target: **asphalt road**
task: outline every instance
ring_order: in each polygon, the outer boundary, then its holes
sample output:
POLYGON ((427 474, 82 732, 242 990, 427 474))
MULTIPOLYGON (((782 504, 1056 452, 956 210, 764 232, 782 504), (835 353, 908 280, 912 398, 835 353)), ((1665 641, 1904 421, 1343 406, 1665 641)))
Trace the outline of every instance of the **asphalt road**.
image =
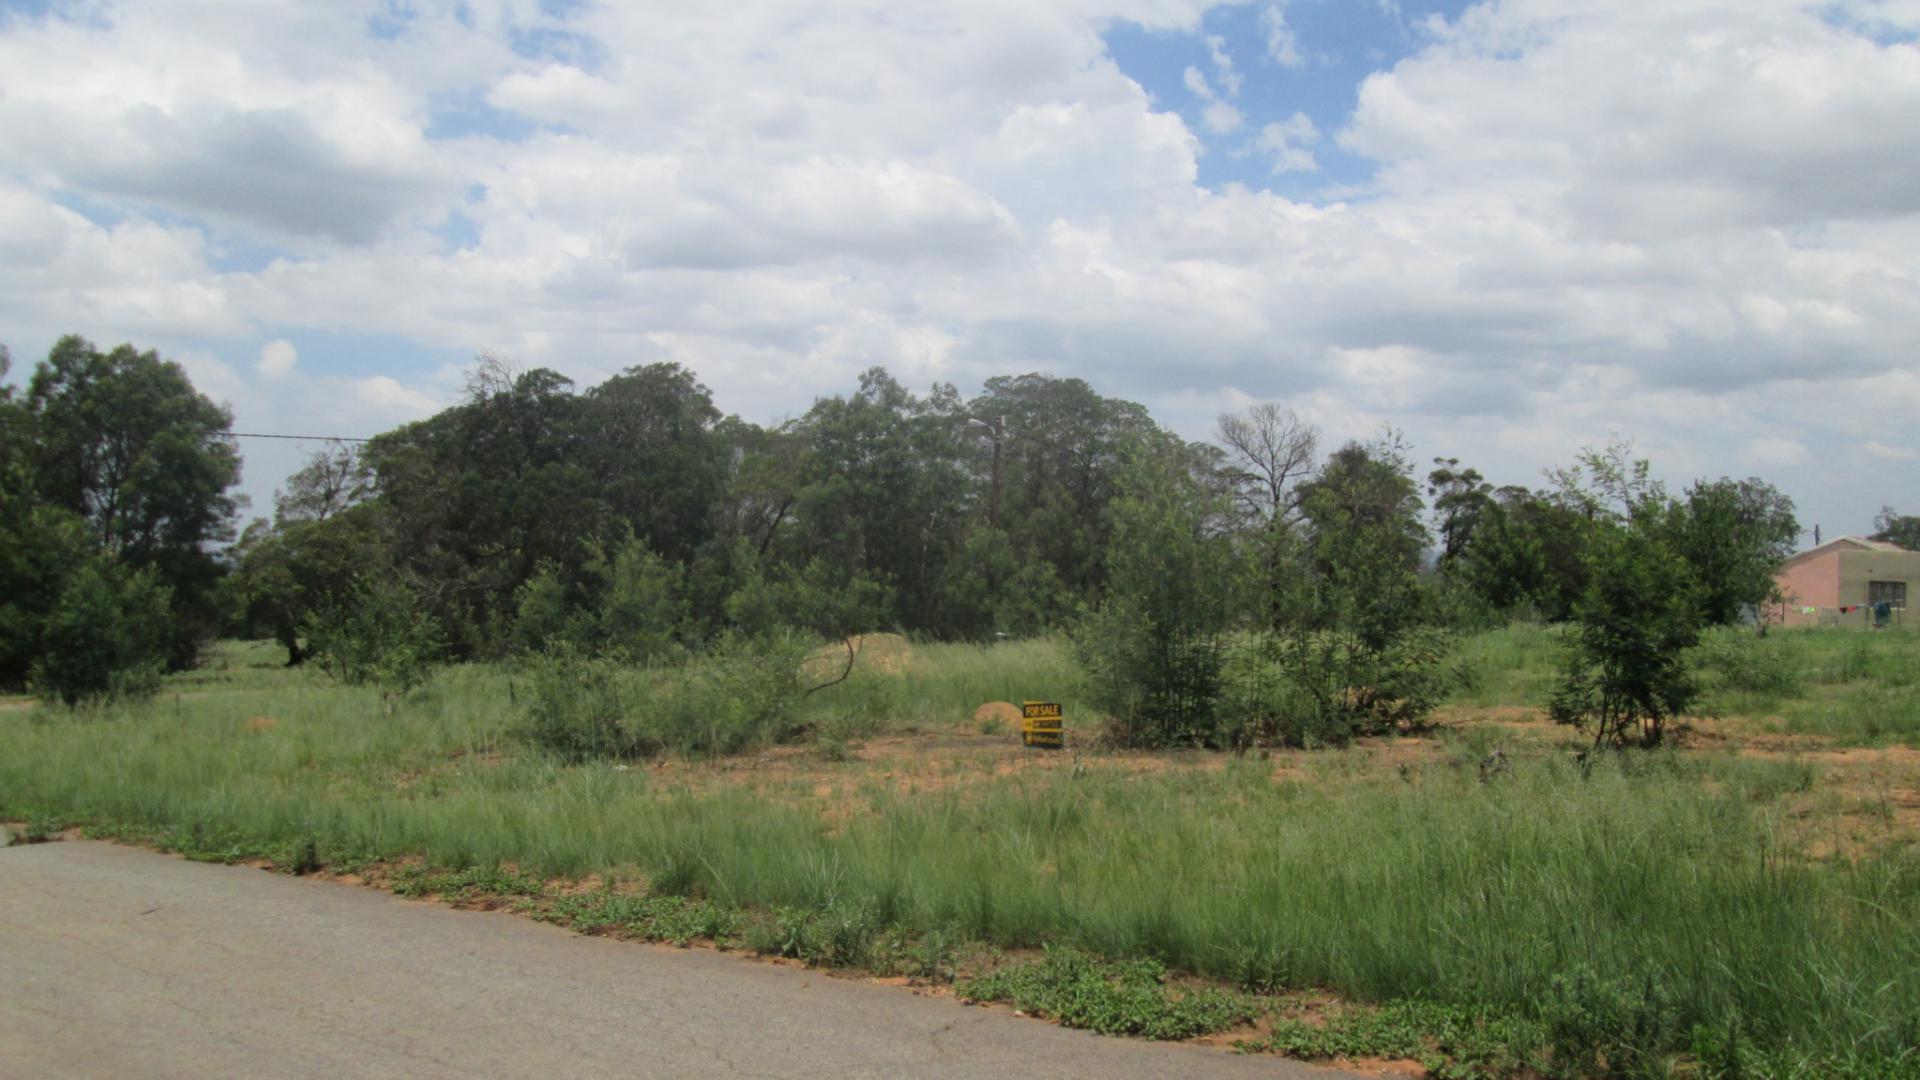
POLYGON ((0 1079, 137 1078, 731 1077, 1152 1078, 1336 1078, 1346 1074, 1276 1059, 1094 1036, 957 1002, 707 951, 645 946, 587 937, 511 915, 458 911, 360 888, 211 865, 100 843, 66 842, 0 849, 0 1079))

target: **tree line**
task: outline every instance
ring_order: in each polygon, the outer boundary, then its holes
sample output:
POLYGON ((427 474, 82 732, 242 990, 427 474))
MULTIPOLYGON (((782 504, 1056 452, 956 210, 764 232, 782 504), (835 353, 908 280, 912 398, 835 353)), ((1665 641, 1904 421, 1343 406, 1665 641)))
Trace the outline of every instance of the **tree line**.
POLYGON ((276 494, 271 513, 239 529, 239 457, 228 411, 195 391, 178 365, 125 344, 109 351, 64 337, 18 391, 0 386, 0 680, 76 699, 135 688, 168 667, 187 667, 217 634, 275 637, 296 665, 314 655, 339 673, 399 678, 430 660, 496 659, 555 646, 666 664, 728 638, 784 628, 830 637, 888 628, 937 639, 979 640, 1063 630, 1104 687, 1117 730, 1158 742, 1336 738, 1365 724, 1391 724, 1437 691, 1445 631, 1517 617, 1588 622, 1624 574, 1650 574, 1641 601, 1672 606, 1690 627, 1735 621, 1767 599, 1774 569, 1799 535, 1790 500, 1761 479, 1702 480, 1669 495, 1623 445, 1583 452, 1536 487, 1494 486, 1473 466, 1448 458, 1422 466, 1397 434, 1323 449, 1319 432, 1276 403, 1222 417, 1211 441, 1188 441, 1158 425, 1141 405, 1103 396, 1083 380, 1035 374, 990 378, 972 398, 943 383, 917 395, 879 367, 789 422, 764 427, 721 412, 692 372, 673 362, 631 368, 595 386, 483 356, 458 403, 427 419, 314 455, 276 494))

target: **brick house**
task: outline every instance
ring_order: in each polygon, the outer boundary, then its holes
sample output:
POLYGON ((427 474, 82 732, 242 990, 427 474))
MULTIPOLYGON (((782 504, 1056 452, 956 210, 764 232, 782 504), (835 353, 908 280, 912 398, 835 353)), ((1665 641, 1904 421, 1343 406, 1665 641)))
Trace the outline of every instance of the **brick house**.
POLYGON ((1920 552, 1909 551, 1889 542, 1842 536, 1790 557, 1775 575, 1785 601, 1774 613, 1781 625, 1871 625, 1873 606, 1885 600, 1903 616, 1911 600, 1920 603, 1920 552))

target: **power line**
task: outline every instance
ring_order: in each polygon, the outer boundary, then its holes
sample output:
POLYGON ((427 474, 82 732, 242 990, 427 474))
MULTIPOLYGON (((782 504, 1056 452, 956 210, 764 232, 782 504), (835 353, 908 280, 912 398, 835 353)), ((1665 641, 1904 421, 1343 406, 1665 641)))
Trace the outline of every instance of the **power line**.
POLYGON ((238 438, 250 438, 366 443, 374 441, 370 438, 331 436, 254 433, 231 431, 223 431, 216 434, 238 438))

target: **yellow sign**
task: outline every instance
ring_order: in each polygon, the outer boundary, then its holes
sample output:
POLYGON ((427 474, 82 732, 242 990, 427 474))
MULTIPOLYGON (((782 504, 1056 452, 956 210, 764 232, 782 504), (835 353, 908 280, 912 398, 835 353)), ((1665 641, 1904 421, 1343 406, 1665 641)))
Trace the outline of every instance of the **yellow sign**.
POLYGON ((1028 701, 1022 707, 1023 723, 1022 736, 1023 744, 1029 747, 1060 748, 1064 746, 1063 722, 1063 708, 1059 703, 1028 701))

